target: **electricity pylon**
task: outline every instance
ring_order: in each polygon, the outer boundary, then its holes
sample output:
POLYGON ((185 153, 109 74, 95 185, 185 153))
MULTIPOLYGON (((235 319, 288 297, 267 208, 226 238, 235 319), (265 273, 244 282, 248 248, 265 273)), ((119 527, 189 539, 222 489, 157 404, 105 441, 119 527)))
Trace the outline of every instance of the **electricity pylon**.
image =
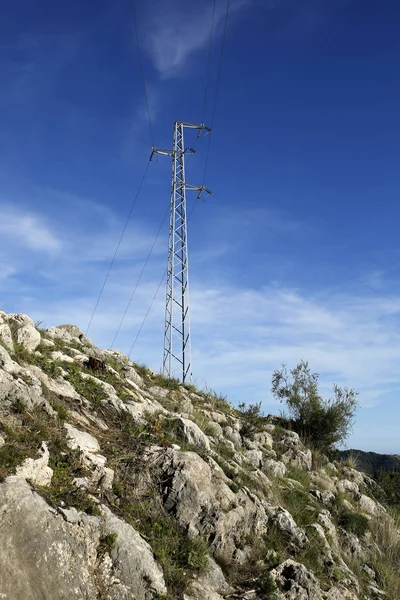
POLYGON ((163 374, 168 377, 179 377, 183 383, 192 380, 190 325, 189 280, 186 199, 186 190, 193 190, 198 192, 198 199, 204 191, 211 194, 205 187, 188 184, 185 179, 185 163, 184 159, 186 152, 194 153, 194 148, 184 148, 184 128, 198 130, 198 138, 203 130, 212 131, 203 124, 196 125, 181 121, 176 121, 174 125, 173 150, 159 150, 153 147, 150 161, 154 154, 158 154, 172 157, 172 183, 170 203, 170 216, 166 294, 163 365, 163 374))

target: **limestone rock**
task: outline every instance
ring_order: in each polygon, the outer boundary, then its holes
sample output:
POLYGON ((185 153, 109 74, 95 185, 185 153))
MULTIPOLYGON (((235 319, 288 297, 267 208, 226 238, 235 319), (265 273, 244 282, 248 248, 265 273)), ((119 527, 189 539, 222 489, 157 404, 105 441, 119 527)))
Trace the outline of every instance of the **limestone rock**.
POLYGON ((26 325, 18 329, 17 336, 17 342, 27 349, 28 351, 33 352, 39 345, 41 341, 41 337, 40 334, 33 325, 26 325))
POLYGON ((270 509, 269 515, 273 517, 273 521, 277 524, 283 535, 297 546, 301 548, 305 547, 308 541, 305 531, 301 528, 297 526, 296 522, 288 511, 280 507, 270 509))
POLYGON ((25 600, 79 600, 97 598, 106 583, 113 600, 146 600, 166 593, 165 584, 161 569, 156 563, 149 546, 133 528, 103 507, 102 517, 90 517, 80 512, 80 520, 72 517, 72 510, 68 511, 68 521, 63 514, 58 514, 37 494, 33 492, 23 478, 15 476, 7 479, 0 487, 0 538, 2 542, 0 549, 0 597, 25 600), (118 534, 109 561, 110 576, 105 581, 105 570, 99 567, 99 550, 102 536, 111 533, 118 534))
POLYGON ((361 495, 359 502, 360 509, 364 512, 372 516, 376 516, 379 514, 379 510, 377 504, 369 497, 365 495, 361 495))
POLYGON ((71 449, 78 449, 85 454, 96 453, 100 452, 100 447, 99 443, 96 438, 87 432, 80 430, 68 423, 65 423, 64 426, 67 431, 67 436, 68 444, 71 449))
POLYGON ((49 451, 46 442, 43 442, 41 448, 42 456, 36 459, 30 458, 26 459, 21 466, 17 467, 16 474, 17 476, 22 477, 39 486, 47 487, 50 485, 53 474, 53 470, 48 466, 49 458, 49 451))
POLYGON ((73 342, 83 344, 88 346, 92 346, 92 343, 88 337, 77 327, 73 325, 66 324, 55 327, 50 328, 45 331, 46 335, 51 338, 60 340, 69 343, 73 342))
POLYGON ((240 433, 235 429, 231 426, 227 426, 223 428, 224 436, 236 446, 241 446, 242 442, 242 439, 240 433))
POLYGON ((31 600, 53 599, 64 600, 97 598, 97 591, 92 574, 97 558, 97 548, 100 536, 97 518, 87 519, 85 526, 79 526, 79 532, 74 525, 65 522, 61 516, 57 516, 54 512, 38 494, 34 493, 23 478, 14 476, 7 479, 0 487, 0 538, 2 542, 0 549, 0 592, 5 598, 31 600))
POLYGON ((201 430, 196 423, 187 418, 179 417, 175 422, 179 433, 185 440, 189 444, 196 446, 201 449, 208 451, 210 451, 210 443, 208 438, 201 430))
POLYGON ((289 465, 309 471, 311 470, 312 464, 312 452, 308 449, 302 449, 296 446, 296 447, 290 449, 282 455, 282 460, 285 464, 289 465))
MULTIPOLYGON (((102 525, 103 534, 115 533, 117 537, 111 556, 113 563, 113 571, 120 581, 130 588, 137 600, 144 600, 157 594, 161 595, 166 593, 166 587, 162 571, 158 564, 156 563, 150 546, 131 526, 114 515, 108 508, 103 506, 102 513, 104 521, 102 525)), ((131 596, 126 596, 127 600, 131 596)))
POLYGON ((276 461, 272 459, 269 459, 264 462, 264 467, 267 472, 276 477, 280 477, 281 478, 285 476, 286 472, 286 467, 284 463, 279 461, 276 461))
POLYGON ((203 573, 195 579, 190 587, 190 591, 184 595, 184 600, 222 600, 228 594, 233 593, 233 587, 229 586, 225 579, 221 569, 214 560, 210 559, 208 566, 204 573, 203 573))
POLYGON ((199 535, 212 538, 211 549, 214 555, 229 562, 233 560, 237 549, 238 541, 247 535, 260 535, 265 531, 268 518, 261 502, 255 497, 251 497, 247 493, 240 491, 236 496, 228 486, 227 479, 220 469, 213 468, 196 454, 187 452, 168 451, 165 457, 164 464, 167 468, 164 474, 166 482, 163 494, 166 509, 175 515, 179 523, 188 530, 190 535, 199 535))
POLYGON ((283 598, 292 600, 324 600, 320 587, 313 573, 301 564, 289 559, 287 560, 271 571, 271 575, 273 579, 277 583, 279 588, 284 592, 283 598))
POLYGON ((5 347, 7 351, 13 353, 14 351, 14 346, 10 328, 8 324, 6 323, 1 323, 0 326, 0 341, 5 347))

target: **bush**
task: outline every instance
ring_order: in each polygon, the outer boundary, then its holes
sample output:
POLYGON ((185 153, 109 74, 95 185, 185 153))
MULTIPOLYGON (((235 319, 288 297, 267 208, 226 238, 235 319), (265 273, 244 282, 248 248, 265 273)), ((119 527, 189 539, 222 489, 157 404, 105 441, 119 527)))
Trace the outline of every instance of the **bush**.
POLYGON ((345 512, 341 512, 339 519, 339 524, 346 530, 354 534, 358 537, 362 537, 369 529, 369 519, 365 516, 361 514, 357 513, 345 512))
POLYGON ((260 432, 264 430, 267 421, 266 417, 262 414, 261 409, 261 402, 259 403, 251 404, 247 406, 244 402, 239 404, 239 409, 241 420, 242 427, 241 428, 241 435, 246 438, 253 439, 255 434, 260 432))
POLYGON ((288 372, 285 366, 274 372, 272 380, 272 394, 281 402, 285 402, 289 410, 292 428, 314 448, 318 449, 324 452, 331 452, 337 444, 342 444, 350 434, 356 409, 358 405, 357 398, 357 392, 346 387, 342 388, 334 384, 334 398, 325 401, 318 393, 318 374, 310 372, 307 362, 301 361, 294 369, 288 372))
POLYGON ((393 506, 400 506, 400 472, 395 471, 387 472, 381 471, 377 477, 377 481, 379 485, 383 490, 385 499, 387 503, 393 506))

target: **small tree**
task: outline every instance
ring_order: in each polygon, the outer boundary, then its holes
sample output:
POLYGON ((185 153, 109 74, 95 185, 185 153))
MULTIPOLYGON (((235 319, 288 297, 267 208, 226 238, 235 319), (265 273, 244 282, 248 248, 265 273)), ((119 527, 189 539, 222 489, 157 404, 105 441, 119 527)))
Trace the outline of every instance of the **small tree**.
POLYGON ((302 361, 293 369, 288 371, 284 364, 281 370, 274 371, 272 381, 272 393, 281 402, 285 402, 288 408, 293 428, 315 448, 326 452, 331 450, 338 444, 342 444, 349 435, 352 428, 356 409, 358 405, 357 392, 346 387, 342 388, 335 384, 333 385, 334 397, 325 401, 318 393, 318 374, 311 373, 307 362, 302 361))
POLYGON ((267 419, 263 414, 261 410, 261 402, 253 404, 247 405, 243 402, 238 404, 238 406, 241 417, 241 424, 242 422, 241 432, 242 436, 253 440, 255 434, 264 430, 267 419))

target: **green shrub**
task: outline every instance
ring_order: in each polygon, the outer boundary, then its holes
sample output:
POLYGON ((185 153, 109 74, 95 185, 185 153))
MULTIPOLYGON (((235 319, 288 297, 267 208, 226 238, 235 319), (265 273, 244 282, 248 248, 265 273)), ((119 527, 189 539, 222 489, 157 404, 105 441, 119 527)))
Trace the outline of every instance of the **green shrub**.
POLYGON ((63 363, 63 367, 67 372, 65 379, 70 382, 77 392, 95 405, 101 405, 104 400, 107 399, 107 394, 103 386, 96 381, 92 376, 83 377, 82 373, 78 366, 74 363, 63 363))
POLYGON ((272 380, 272 394, 281 402, 285 402, 289 410, 292 428, 296 431, 315 448, 328 453, 338 444, 343 443, 350 433, 353 423, 355 412, 358 405, 356 392, 352 389, 339 387, 334 383, 334 398, 325 401, 318 393, 318 374, 310 372, 307 362, 301 361, 295 368, 288 372, 285 366, 280 370, 274 372, 272 380))
POLYGON ((389 472, 385 472, 381 471, 377 477, 377 481, 380 487, 382 488, 386 502, 392 506, 400 506, 400 472, 396 471, 389 472))
POLYGON ((102 537, 100 540, 98 551, 98 555, 103 555, 106 553, 111 554, 112 550, 115 548, 116 542, 118 535, 116 532, 112 532, 102 537))
POLYGON ((369 527, 369 521, 367 517, 361 514, 344 511, 339 515, 339 525, 343 527, 346 530, 358 536, 356 537, 362 537, 368 531, 369 527))
POLYGON ((241 403, 239 405, 240 420, 242 425, 241 430, 241 435, 250 439, 253 439, 255 434, 264 430, 267 420, 261 411, 261 402, 248 405, 241 403))
POLYGON ((258 577, 256 581, 256 588, 258 592, 258 596, 261 598, 269 598, 269 595, 277 589, 276 583, 275 582, 268 571, 266 571, 258 577))

